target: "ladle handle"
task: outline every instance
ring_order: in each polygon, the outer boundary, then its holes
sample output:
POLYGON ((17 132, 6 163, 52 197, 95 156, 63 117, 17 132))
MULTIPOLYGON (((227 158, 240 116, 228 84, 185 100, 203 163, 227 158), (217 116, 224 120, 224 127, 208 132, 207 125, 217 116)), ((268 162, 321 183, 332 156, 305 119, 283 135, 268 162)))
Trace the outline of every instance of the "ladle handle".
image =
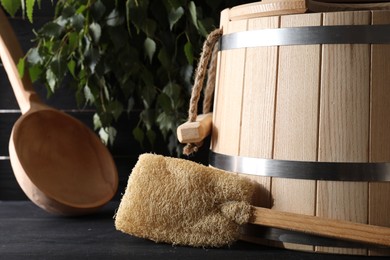
POLYGON ((30 79, 27 72, 22 79, 18 73, 17 63, 24 55, 20 45, 4 11, 0 7, 0 56, 3 65, 7 74, 22 113, 23 114, 30 110, 33 104, 39 104, 41 103, 38 96, 34 90, 30 79))

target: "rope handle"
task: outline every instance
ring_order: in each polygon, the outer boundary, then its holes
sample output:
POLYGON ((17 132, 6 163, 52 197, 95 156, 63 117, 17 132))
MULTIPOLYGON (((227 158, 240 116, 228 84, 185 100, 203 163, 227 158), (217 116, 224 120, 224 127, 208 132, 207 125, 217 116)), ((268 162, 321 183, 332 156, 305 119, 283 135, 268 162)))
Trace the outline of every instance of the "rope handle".
MULTIPOLYGON (((195 76, 194 85, 192 89, 191 97, 189 106, 187 123, 191 123, 196 121, 198 114, 198 105, 202 90, 204 86, 204 82, 207 74, 207 80, 206 85, 204 90, 203 109, 203 113, 205 114, 210 112, 212 103, 212 97, 215 89, 216 71, 217 64, 218 42, 222 34, 222 29, 218 28, 211 32, 206 39, 203 45, 202 49, 202 53, 196 69, 195 76)), ((183 154, 188 155, 198 151, 204 142, 202 141, 198 143, 187 143, 183 149, 183 154)))

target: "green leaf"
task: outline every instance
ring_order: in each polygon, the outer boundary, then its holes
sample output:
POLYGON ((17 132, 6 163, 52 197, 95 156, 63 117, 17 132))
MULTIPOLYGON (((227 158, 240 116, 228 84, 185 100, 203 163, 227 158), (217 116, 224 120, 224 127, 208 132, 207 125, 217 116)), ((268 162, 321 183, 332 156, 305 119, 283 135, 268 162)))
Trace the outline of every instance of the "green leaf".
POLYGON ((54 56, 50 64, 50 68, 55 75, 56 77, 56 79, 61 79, 65 76, 67 67, 66 61, 64 57, 54 56))
POLYGON ((189 93, 191 92, 193 84, 193 77, 194 67, 190 64, 189 64, 182 66, 182 67, 180 71, 181 76, 184 82, 184 87, 183 91, 185 88, 188 92, 189 93))
POLYGON ((63 28, 63 27, 58 24, 54 22, 48 22, 50 23, 46 23, 39 31, 39 35, 40 34, 44 36, 51 37, 58 37, 62 34, 63 28))
POLYGON ((163 111, 167 113, 171 111, 171 101, 168 95, 164 93, 160 93, 160 94, 157 99, 158 104, 160 105, 163 110, 163 111))
POLYGON ((137 127, 133 129, 132 133, 136 141, 137 141, 141 144, 143 143, 145 135, 141 128, 139 127, 137 127))
POLYGON ((153 37, 155 33, 157 26, 156 22, 154 20, 150 19, 146 19, 144 22, 144 25, 142 27, 142 31, 149 37, 153 37))
POLYGON ((101 140, 104 144, 108 144, 109 140, 109 135, 107 131, 106 132, 104 128, 100 128, 99 132, 99 136, 101 140))
MULTIPOLYGON (((106 11, 106 8, 104 4, 99 0, 92 5, 91 9, 91 13, 94 20, 95 21, 99 21, 101 20, 103 16, 106 11)), ((84 10, 85 9, 80 10, 83 12, 84 10)), ((86 6, 82 6, 85 8, 86 8, 86 6)))
MULTIPOLYGON (((82 5, 79 7, 78 8, 75 13, 78 14, 82 14, 87 8, 87 6, 86 5, 82 5)), ((92 6, 91 11, 92 15, 94 15, 94 9, 93 7, 95 6, 92 6)), ((96 3, 95 1, 95 4, 99 2, 101 1, 97 1, 96 3)))
POLYGON ((148 139, 149 143, 153 145, 155 142, 156 138, 156 134, 152 129, 148 129, 150 130, 147 130, 146 135, 148 139))
POLYGON ((87 102, 91 103, 91 104, 95 102, 95 98, 92 92, 92 91, 88 85, 87 84, 84 88, 84 94, 86 101, 87 102))
POLYGON ((172 8, 175 9, 176 9, 181 6, 180 0, 162 0, 162 2, 163 2, 165 6, 167 11, 171 10, 172 8))
POLYGON ((53 93, 55 90, 57 84, 57 80, 56 76, 50 68, 46 70, 46 81, 49 87, 49 90, 53 93))
POLYGON ((35 48, 30 49, 28 53, 27 58, 28 63, 33 65, 40 64, 44 61, 43 60, 40 54, 39 55, 39 50, 36 46, 35 48))
POLYGON ((106 84, 104 76, 103 78, 102 76, 99 80, 100 87, 104 88, 103 89, 104 97, 104 99, 109 100, 110 98, 110 92, 108 88, 108 85, 106 84))
POLYGON ((128 23, 128 27, 130 27, 130 21, 132 25, 133 24, 137 31, 138 34, 144 25, 145 20, 148 18, 148 12, 149 0, 127 0, 126 5, 126 11, 128 23))
POLYGON ((173 118, 166 113, 165 112, 161 112, 163 113, 160 113, 156 120, 159 123, 160 129, 165 139, 169 131, 173 129, 174 124, 172 123, 174 122, 173 118))
POLYGON ((199 19, 198 24, 198 30, 201 35, 206 38, 208 34, 207 30, 201 21, 199 19))
POLYGON ((154 86, 145 86, 142 90, 142 101, 144 102, 144 106, 147 108, 151 107, 152 104, 155 99, 155 97, 157 93, 154 86))
MULTIPOLYGON (((61 0, 53 2, 56 7, 56 18, 36 35, 35 50, 30 51, 25 61, 30 73, 34 70, 35 78, 40 78, 51 92, 61 86, 74 89, 76 102, 80 106, 88 105, 97 111, 94 121, 95 128, 107 143, 115 136, 109 127, 126 111, 139 114, 138 131, 138 140, 152 143, 163 134, 165 143, 169 139, 170 151, 178 147, 176 139, 170 139, 175 136, 176 125, 184 119, 193 79, 193 65, 200 52, 205 33, 215 27, 214 22, 218 18, 219 10, 210 8, 211 3, 192 0, 127 0, 123 1, 95 0, 61 0), (62 76, 64 71, 72 76, 66 78, 62 76)), ((37 4, 42 0, 28 0, 37 4)), ((223 0, 214 0, 221 4, 223 0)), ((213 6, 218 6, 213 1, 213 6)))
POLYGON ((214 20, 209 17, 204 18, 206 19, 198 20, 198 21, 204 28, 207 32, 209 32, 215 29, 216 27, 215 22, 214 24, 214 20))
POLYGON ((25 61, 22 57, 21 59, 19 59, 17 66, 18 72, 20 77, 23 78, 25 71, 25 61))
POLYGON ((86 55, 86 61, 90 70, 92 74, 95 73, 95 69, 99 61, 101 56, 98 49, 91 46, 91 47, 88 51, 86 55))
POLYGON ((75 8, 72 6, 69 5, 67 6, 63 9, 61 13, 61 17, 64 19, 72 18, 73 15, 74 17, 75 12, 75 8))
POLYGON ((152 64, 152 60, 156 50, 156 44, 154 40, 148 37, 147 37, 144 42, 144 48, 147 56, 148 56, 150 64, 151 62, 152 64))
POLYGON ((41 76, 42 74, 42 70, 40 66, 38 65, 34 65, 29 67, 29 73, 31 81, 34 82, 38 80, 41 76))
POLYGON ((170 26, 170 30, 172 31, 173 26, 178 22, 183 15, 184 14, 184 10, 181 6, 176 9, 174 9, 172 8, 168 16, 168 18, 170 26))
POLYGON ((109 127, 112 123, 113 119, 113 116, 108 112, 104 112, 104 111, 99 113, 99 117, 101 121, 102 126, 105 128, 105 127, 109 127))
POLYGON ((114 140, 117 133, 117 132, 114 128, 110 126, 110 127, 101 128, 99 131, 99 134, 100 138, 104 144, 108 144, 113 145, 114 140))
POLYGON ((142 121, 145 125, 147 129, 151 129, 153 125, 155 122, 155 115, 153 110, 146 108, 140 113, 140 117, 142 121))
POLYGON ((17 11, 21 8, 21 1, 19 0, 0 0, 3 7, 9 14, 13 17, 17 11))
POLYGON ((110 45, 114 48, 115 52, 116 51, 122 52, 122 48, 127 47, 129 51, 132 47, 132 44, 128 44, 127 41, 127 32, 122 29, 123 28, 117 27, 112 27, 107 32, 111 41, 110 45))
POLYGON ((79 36, 77 32, 71 32, 69 33, 68 34, 68 42, 69 50, 72 51, 76 50, 79 46, 79 36))
POLYGON ((124 20, 124 17, 120 15, 118 11, 115 9, 111 11, 111 12, 107 17, 107 18, 106 22, 108 26, 112 26, 113 27, 123 24, 124 20))
POLYGON ((188 41, 184 46, 184 52, 186 57, 189 64, 192 65, 194 60, 193 53, 193 47, 190 41, 188 41))
POLYGON ((180 85, 177 84, 172 82, 170 82, 164 87, 163 91, 167 96, 171 97, 171 99, 175 100, 179 100, 180 98, 181 89, 180 85))
POLYGON ((102 123, 98 114, 96 112, 93 116, 93 121, 94 129, 96 130, 100 128, 102 128, 102 123))
MULTIPOLYGON (((145 85, 145 88, 149 90, 147 91, 152 91, 153 95, 153 97, 155 96, 155 92, 154 79, 153 71, 151 71, 146 69, 145 68, 139 76, 142 80, 145 85)), ((143 88, 142 93, 144 93, 144 89, 143 88)))
POLYGON ((167 51, 165 47, 164 47, 160 49, 158 56, 158 60, 159 60, 161 64, 164 68, 169 70, 171 66, 171 58, 167 51))
POLYGON ((190 1, 188 5, 189 11, 191 16, 191 20, 194 26, 198 29, 197 16, 197 12, 195 3, 192 1, 190 1))
POLYGON ((83 30, 84 26, 84 23, 85 19, 83 15, 81 14, 76 14, 72 16, 71 19, 72 26, 77 30, 75 31, 79 31, 83 30))
POLYGON ((115 120, 119 120, 118 119, 123 112, 123 105, 117 100, 113 100, 115 101, 110 102, 108 106, 107 105, 107 110, 113 115, 115 120))
POLYGON ((109 144, 112 146, 114 143, 115 137, 116 139, 117 132, 115 128, 111 126, 109 127, 107 127, 109 128, 105 130, 108 132, 109 136, 109 144))
POLYGON ((67 64, 68 69, 71 74, 73 77, 74 78, 76 79, 77 78, 75 74, 76 63, 72 58, 67 64))
POLYGON ((133 109, 135 104, 134 97, 130 97, 128 101, 127 109, 127 113, 130 113, 133 109))
POLYGON ((26 10, 27 16, 30 22, 33 23, 33 9, 35 4, 35 0, 26 0, 26 10))
POLYGON ((100 39, 101 35, 101 26, 97 23, 93 22, 89 27, 90 32, 93 40, 95 43, 98 43, 100 39))

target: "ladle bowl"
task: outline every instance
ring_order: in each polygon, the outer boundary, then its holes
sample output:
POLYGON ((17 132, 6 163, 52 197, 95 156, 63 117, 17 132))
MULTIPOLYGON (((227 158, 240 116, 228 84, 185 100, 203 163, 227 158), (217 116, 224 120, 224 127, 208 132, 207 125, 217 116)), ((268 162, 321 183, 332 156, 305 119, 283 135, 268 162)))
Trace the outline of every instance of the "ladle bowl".
POLYGON ((21 111, 22 115, 16 122, 12 130, 9 145, 10 158, 13 171, 20 186, 30 200, 40 207, 49 212, 64 215, 79 215, 93 212, 108 202, 115 195, 118 184, 118 178, 115 164, 109 151, 92 130, 77 120, 63 112, 57 110, 42 103, 33 89, 31 82, 27 76, 20 78, 16 64, 23 55, 15 35, 3 11, 0 8, 0 56, 10 81, 21 111))

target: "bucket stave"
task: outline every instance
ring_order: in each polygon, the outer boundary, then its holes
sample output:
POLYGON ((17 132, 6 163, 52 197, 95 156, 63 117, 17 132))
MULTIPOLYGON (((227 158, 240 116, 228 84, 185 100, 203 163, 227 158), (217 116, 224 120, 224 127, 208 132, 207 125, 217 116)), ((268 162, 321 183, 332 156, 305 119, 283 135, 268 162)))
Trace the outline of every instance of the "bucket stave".
MULTIPOLYGON (((387 86, 390 81, 390 44, 347 44, 306 44, 281 46, 277 45, 230 49, 219 52, 216 90, 214 104, 211 152, 211 166, 225 168, 213 163, 218 154, 233 158, 238 157, 299 162, 360 163, 390 163, 390 91, 387 86)), ((369 178, 351 181, 270 177, 264 173, 247 175, 269 191, 269 196, 256 199, 259 206, 271 207, 278 210, 359 222, 382 226, 390 226, 390 183, 386 181, 376 181, 369 178)), ((390 11, 364 11, 300 14, 233 20, 229 19, 229 9, 221 13, 221 25, 226 35, 238 32, 278 28, 359 25, 390 24, 390 11)), ((381 254, 390 255, 389 251, 368 249, 361 245, 344 246, 337 243, 320 244, 311 238, 312 243, 304 243, 290 234, 289 242, 263 237, 262 242, 299 250, 348 254, 370 255, 381 254)))

